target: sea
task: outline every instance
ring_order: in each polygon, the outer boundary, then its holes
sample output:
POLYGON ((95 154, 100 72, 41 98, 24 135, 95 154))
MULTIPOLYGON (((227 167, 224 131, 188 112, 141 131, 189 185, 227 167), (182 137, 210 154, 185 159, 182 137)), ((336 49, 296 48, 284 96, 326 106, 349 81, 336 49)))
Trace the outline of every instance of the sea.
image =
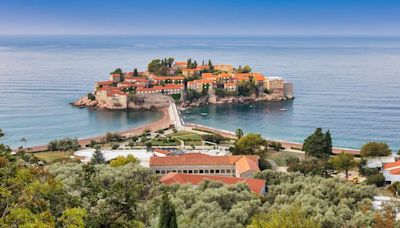
POLYGON ((109 73, 118 67, 131 72, 135 67, 140 70, 145 69, 149 61, 156 58, 173 57, 177 60, 195 59, 199 64, 210 59, 214 63, 230 63, 236 66, 250 65, 254 71, 262 73, 267 76, 279 76, 290 82, 294 82, 295 100, 267 103, 210 105, 191 109, 183 114, 184 121, 234 131, 240 127, 245 133, 256 132, 269 139, 280 139, 289 141, 300 142, 318 127, 331 132, 334 146, 352 148, 359 148, 368 141, 379 141, 388 143, 394 152, 400 149, 400 37, 325 37, 207 36, 0 36, 0 127, 7 135, 0 142, 14 147, 25 146, 24 138, 28 146, 45 144, 54 139, 96 136, 109 132, 118 131, 140 126, 160 118, 161 114, 157 112, 105 111, 97 111, 72 107, 69 103, 93 90, 95 81, 107 80, 109 73))

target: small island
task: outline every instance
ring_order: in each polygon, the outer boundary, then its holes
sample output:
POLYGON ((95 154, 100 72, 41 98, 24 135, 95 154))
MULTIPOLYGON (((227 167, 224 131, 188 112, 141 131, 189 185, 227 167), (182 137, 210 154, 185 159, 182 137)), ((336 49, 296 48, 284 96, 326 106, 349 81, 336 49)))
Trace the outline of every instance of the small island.
POLYGON ((261 73, 257 72, 253 72, 251 67, 247 65, 235 68, 230 64, 220 64, 214 65, 209 59, 207 63, 203 60, 201 65, 189 58, 187 61, 177 61, 173 58, 165 58, 163 59, 154 59, 148 65, 147 70, 140 72, 136 68, 131 72, 124 72, 119 68, 111 72, 108 80, 97 82, 93 93, 88 93, 88 95, 72 103, 74 106, 83 107, 89 107, 106 110, 155 110, 164 108, 174 101, 180 109, 208 104, 233 103, 240 103, 256 101, 281 101, 294 98, 293 91, 293 84, 280 77, 265 76, 261 73))

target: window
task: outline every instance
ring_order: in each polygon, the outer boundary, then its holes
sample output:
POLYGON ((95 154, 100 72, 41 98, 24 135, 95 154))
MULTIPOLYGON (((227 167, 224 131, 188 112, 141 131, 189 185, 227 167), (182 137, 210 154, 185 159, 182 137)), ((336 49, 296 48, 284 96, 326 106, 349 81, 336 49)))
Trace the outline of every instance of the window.
POLYGON ((198 170, 194 170, 194 173, 198 173, 198 170))
POLYGON ((178 173, 182 173, 182 170, 178 170, 178 173))
POLYGON ((226 170, 227 173, 231 173, 231 170, 227 169, 229 170, 226 170))
POLYGON ((199 173, 203 173, 203 170, 199 170, 199 173))
POLYGON ((204 170, 204 173, 209 173, 209 170, 204 170))
POLYGON ((183 173, 187 173, 187 170, 183 170, 183 173))
POLYGON ((216 169, 218 170, 215 170, 216 173, 220 173, 220 170, 216 169))
POLYGON ((193 173, 193 171, 191 170, 189 170, 189 173, 193 173))
POLYGON ((214 170, 210 170, 210 173, 214 173, 214 170))
POLYGON ((221 173, 225 173, 225 169, 223 169, 222 168, 221 173))
POLYGON ((165 174, 165 170, 161 170, 161 174, 165 174))
POLYGON ((156 170, 155 173, 158 174, 161 172, 158 170, 156 170))

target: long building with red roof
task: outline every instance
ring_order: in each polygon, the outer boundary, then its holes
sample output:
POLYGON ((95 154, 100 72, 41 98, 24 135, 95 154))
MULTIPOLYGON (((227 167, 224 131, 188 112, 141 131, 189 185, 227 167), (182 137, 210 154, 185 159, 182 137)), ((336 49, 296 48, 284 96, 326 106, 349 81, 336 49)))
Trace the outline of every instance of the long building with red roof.
POLYGON ((172 172, 180 173, 197 174, 240 177, 252 177, 255 173, 260 171, 258 161, 258 157, 254 155, 243 155, 221 156, 214 156, 198 153, 186 153, 188 154, 160 157, 150 157, 150 168, 153 169, 156 174, 164 174, 172 172))

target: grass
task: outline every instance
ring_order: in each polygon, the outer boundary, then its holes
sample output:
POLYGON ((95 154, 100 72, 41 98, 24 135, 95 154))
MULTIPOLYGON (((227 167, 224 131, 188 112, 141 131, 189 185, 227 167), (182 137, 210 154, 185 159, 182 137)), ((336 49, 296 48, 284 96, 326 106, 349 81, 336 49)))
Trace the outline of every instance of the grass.
POLYGON ((171 141, 159 139, 153 139, 151 140, 152 146, 179 146, 180 144, 180 142, 176 140, 175 141, 171 141))
POLYGON ((186 143, 184 144, 189 144, 193 142, 200 142, 201 145, 202 138, 199 134, 188 131, 178 131, 180 132, 170 134, 167 136, 171 136, 169 137, 177 139, 184 141, 186 143))
POLYGON ((302 160, 303 158, 304 160, 304 154, 291 152, 281 151, 279 152, 273 151, 269 152, 268 151, 266 158, 269 159, 270 159, 276 162, 278 166, 287 166, 286 159, 296 157, 302 160))
POLYGON ((34 156, 41 160, 45 161, 46 162, 52 162, 57 160, 68 159, 71 155, 72 154, 68 152, 56 151, 51 151, 47 152, 42 152, 34 153, 34 156))

